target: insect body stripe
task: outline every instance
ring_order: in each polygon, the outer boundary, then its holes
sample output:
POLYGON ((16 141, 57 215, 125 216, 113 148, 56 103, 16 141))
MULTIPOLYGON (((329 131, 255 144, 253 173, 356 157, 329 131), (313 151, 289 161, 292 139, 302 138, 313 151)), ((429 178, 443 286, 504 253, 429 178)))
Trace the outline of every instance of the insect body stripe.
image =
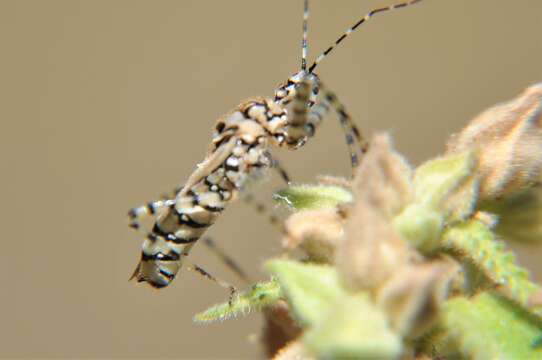
MULTIPOLYGON (((262 159, 268 159, 264 155, 264 150, 255 137, 256 142, 252 143, 248 140, 242 141, 234 136, 213 152, 209 156, 190 178, 187 183, 190 187, 186 186, 179 192, 174 202, 168 202, 169 206, 166 213, 157 218, 152 230, 147 234, 148 242, 144 243, 140 262, 133 276, 139 281, 145 281, 155 287, 163 287, 173 280, 191 246, 202 236, 204 232, 215 220, 226 204, 232 197, 232 192, 238 192, 248 174, 240 170, 241 164, 253 164, 262 167, 265 163, 257 163, 262 159), (257 156, 252 160, 254 150, 257 156), (236 178, 236 182, 231 181, 232 177, 236 178), (232 156, 236 152, 241 156, 232 156), (175 253, 181 254, 176 258, 175 253)), ((145 206, 145 212, 150 215, 155 207, 145 206)), ((239 118, 232 116, 234 120, 239 118)))
POLYGON ((178 224, 181 225, 185 225, 191 228, 195 229, 206 228, 212 224, 208 223, 200 223, 195 221, 188 215, 184 213, 180 212, 176 212, 176 214, 178 218, 178 224))
POLYGON ((142 260, 145 261, 153 261, 157 260, 162 261, 178 261, 180 258, 180 254, 177 253, 173 251, 171 251, 171 252, 167 254, 159 253, 150 255, 143 253, 142 256, 142 260))
MULTIPOLYGON (((243 102, 231 112, 218 120, 214 128, 210 150, 205 158, 192 173, 184 185, 177 188, 173 199, 154 201, 129 211, 130 226, 144 233, 146 237, 142 245, 141 258, 132 276, 139 282, 146 282, 157 288, 164 288, 176 277, 191 249, 218 217, 228 204, 242 193, 248 180, 259 177, 263 169, 274 167, 286 182, 290 182, 289 176, 268 151, 271 145, 296 149, 304 145, 314 134, 328 112, 332 109, 337 114, 350 154, 352 172, 367 149, 367 143, 345 108, 334 93, 328 90, 313 71, 320 61, 357 28, 375 14, 414 4, 422 0, 413 0, 382 8, 372 10, 350 28, 319 56, 307 71, 308 44, 307 40, 309 11, 308 0, 304 0, 302 52, 301 69, 276 90, 273 98, 260 97, 243 102), (146 216, 153 218, 155 223, 149 231, 143 231, 139 220, 146 216)), ((230 289, 230 301, 235 291, 234 287, 211 275, 195 264, 193 270, 225 287, 230 289)), ((255 203, 257 212, 270 213, 271 222, 280 226, 278 219, 265 205, 255 202, 249 194, 246 201, 255 203)), ((215 250, 226 264, 235 269, 236 263, 215 246, 215 250)), ((213 242, 207 242, 212 249, 213 242)))
POLYGON ((159 270, 159 271, 161 275, 165 276, 169 281, 172 281, 174 279, 175 275, 176 274, 171 273, 166 270, 162 269, 159 270))

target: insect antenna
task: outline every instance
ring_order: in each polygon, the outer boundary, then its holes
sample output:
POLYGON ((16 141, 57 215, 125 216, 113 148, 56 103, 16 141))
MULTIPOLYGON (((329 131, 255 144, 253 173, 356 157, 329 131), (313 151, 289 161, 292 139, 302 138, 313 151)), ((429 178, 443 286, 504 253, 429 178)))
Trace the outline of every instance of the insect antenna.
POLYGON ((309 13, 308 0, 304 0, 303 26, 302 46, 302 50, 301 69, 305 72, 307 67, 308 45, 308 41, 307 43, 308 35, 308 21, 309 13))
POLYGON ((367 21, 376 14, 410 6, 420 2, 423 0, 411 0, 400 3, 398 3, 385 7, 374 9, 370 11, 359 20, 336 40, 332 45, 327 48, 324 52, 319 55, 309 68, 308 72, 312 73, 319 63, 338 45, 347 37, 356 30, 362 24, 367 21))

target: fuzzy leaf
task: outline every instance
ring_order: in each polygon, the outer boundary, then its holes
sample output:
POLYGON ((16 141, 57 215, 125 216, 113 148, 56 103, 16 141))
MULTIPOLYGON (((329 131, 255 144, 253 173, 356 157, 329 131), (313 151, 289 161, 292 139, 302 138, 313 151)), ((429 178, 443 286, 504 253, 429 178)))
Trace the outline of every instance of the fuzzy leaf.
POLYGON ((475 359, 542 359, 542 348, 535 346, 542 333, 542 323, 536 319, 532 318, 528 313, 511 301, 497 295, 489 293, 482 293, 471 299, 456 297, 446 302, 443 309, 443 326, 451 341, 458 345, 464 356, 475 359))
POLYGON ((402 352, 402 345, 400 337, 393 333, 389 327, 385 313, 370 300, 368 294, 354 295, 350 295, 340 299, 340 303, 336 303, 315 326, 306 333, 302 339, 307 349, 319 358, 326 359, 397 359, 402 352))
POLYGON ((257 311, 266 306, 272 305, 281 298, 280 286, 276 280, 270 280, 272 281, 254 284, 249 291, 241 294, 237 297, 233 299, 231 306, 228 302, 216 305, 194 316, 194 322, 210 322, 219 320, 223 320, 234 317, 240 314, 244 315, 253 311, 257 311))
POLYGON ((266 263, 265 267, 268 272, 275 276, 281 287, 283 294, 292 308, 293 313, 302 325, 309 325, 318 322, 326 311, 335 303, 337 299, 346 296, 345 290, 341 287, 338 275, 336 270, 330 266, 324 265, 305 264, 287 260, 271 260, 266 263))
POLYGON ((471 152, 465 152, 435 159, 427 162, 418 167, 415 173, 414 179, 415 199, 416 203, 427 206, 431 209, 443 212, 447 215, 457 213, 457 216, 465 218, 472 209, 475 200, 476 192, 472 189, 477 185, 473 179, 476 163, 474 156, 471 152), (460 197, 454 197, 455 192, 460 193, 460 197))
POLYGON ((295 185, 276 192, 273 196, 274 200, 281 204, 285 205, 294 210, 311 210, 333 208, 337 206, 338 204, 353 201, 353 197, 351 193, 343 187, 327 185, 295 185))
MULTIPOLYGON (((539 290, 539 286, 529 280, 529 275, 528 271, 516 264, 516 260, 514 254, 506 250, 503 243, 496 240, 490 229, 480 221, 473 220, 451 228, 444 233, 443 238, 444 246, 452 249, 461 255, 467 257, 490 279, 495 283, 504 294, 525 307, 529 306, 529 298, 539 290)), ((538 314, 542 314, 542 309, 538 309, 538 314)))

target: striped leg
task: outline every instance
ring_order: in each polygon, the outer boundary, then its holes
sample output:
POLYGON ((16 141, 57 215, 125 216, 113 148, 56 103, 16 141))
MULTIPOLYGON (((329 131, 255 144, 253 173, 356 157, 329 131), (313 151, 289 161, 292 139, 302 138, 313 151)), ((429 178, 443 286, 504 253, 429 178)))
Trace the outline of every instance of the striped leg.
POLYGON ((266 156, 269 158, 271 165, 272 168, 277 171, 278 175, 283 179, 287 186, 291 183, 291 179, 286 170, 280 163, 277 159, 272 156, 270 152, 266 152, 266 156))
POLYGON ((255 199, 253 192, 247 194, 243 194, 242 198, 244 202, 254 207, 257 212, 267 217, 270 224, 271 224, 277 228, 282 232, 280 233, 284 233, 284 227, 282 223, 277 215, 273 210, 269 208, 263 203, 255 199))
POLYGON ((162 211, 175 203, 177 194, 183 189, 184 185, 179 185, 174 188, 174 190, 169 193, 164 193, 160 196, 160 200, 151 201, 144 205, 130 209, 128 213, 129 222, 129 226, 137 230, 141 228, 141 220, 147 217, 152 217, 155 221, 158 217, 162 212, 162 211))
POLYGON ((367 143, 361 133, 348 114, 344 106, 338 99, 336 95, 325 87, 323 83, 317 79, 315 75, 309 74, 301 81, 296 89, 295 97, 292 102, 292 109, 289 121, 288 136, 288 143, 300 146, 304 144, 306 138, 314 135, 316 129, 321 123, 325 115, 332 109, 337 113, 344 133, 346 142, 349 149, 352 170, 352 174, 359 163, 358 150, 361 156, 367 151, 367 143), (318 92, 323 95, 321 99, 311 106, 310 101, 311 92, 314 93, 318 92))
POLYGON ((231 308, 234 297, 237 293, 237 288, 225 281, 215 277, 205 270, 199 266, 195 264, 189 264, 186 268, 191 271, 193 271, 199 274, 221 286, 221 287, 229 289, 229 298, 228 302, 231 308))
POLYGON ((203 243, 208 247, 210 251, 216 255, 221 261, 242 279, 245 283, 251 283, 252 281, 245 271, 242 268, 234 258, 227 254, 224 250, 217 246, 216 242, 210 237, 203 238, 203 243))
POLYGON ((133 208, 129 210, 128 214, 129 222, 129 226, 134 229, 139 230, 141 229, 141 220, 147 217, 151 217, 155 220, 162 212, 164 210, 175 203, 175 199, 163 199, 149 202, 145 205, 133 208))
POLYGON ((320 93, 323 95, 323 99, 312 107, 308 117, 308 123, 314 122, 315 126, 320 123, 324 115, 328 112, 330 107, 337 113, 341 126, 345 136, 345 141, 349 149, 352 171, 352 175, 360 162, 359 157, 364 155, 368 149, 368 143, 346 110, 344 106, 333 92, 326 88, 322 82, 319 82, 320 93))
MULTIPOLYGON (((252 279, 248 275, 242 268, 236 260, 225 251, 217 245, 213 239, 209 237, 203 238, 203 242, 213 254, 215 254, 220 260, 243 280, 247 283, 252 283, 252 279)), ((256 200, 253 193, 249 193, 242 196, 242 200, 248 204, 254 207, 257 212, 267 217, 270 223, 274 226, 280 229, 281 232, 284 232, 284 228, 278 216, 269 208, 261 202, 256 200)))
MULTIPOLYGON (((243 280, 247 283, 252 283, 252 280, 235 259, 218 246, 214 240, 209 237, 203 238, 203 242, 213 254, 215 254, 220 260, 243 280)), ((269 223, 278 228, 284 234, 285 229, 276 213, 261 202, 256 200, 253 193, 242 194, 242 200, 251 206, 253 206, 258 213, 268 218, 269 223)), ((290 181, 285 179, 288 183, 290 181)))

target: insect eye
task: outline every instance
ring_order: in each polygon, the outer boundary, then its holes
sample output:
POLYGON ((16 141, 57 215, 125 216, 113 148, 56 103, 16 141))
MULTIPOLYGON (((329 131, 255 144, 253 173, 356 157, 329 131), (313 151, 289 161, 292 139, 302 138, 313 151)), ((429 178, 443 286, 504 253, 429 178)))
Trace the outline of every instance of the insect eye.
POLYGON ((217 122, 216 128, 215 126, 217 132, 220 133, 224 130, 225 126, 225 123, 221 122, 219 122, 218 124, 217 122))

